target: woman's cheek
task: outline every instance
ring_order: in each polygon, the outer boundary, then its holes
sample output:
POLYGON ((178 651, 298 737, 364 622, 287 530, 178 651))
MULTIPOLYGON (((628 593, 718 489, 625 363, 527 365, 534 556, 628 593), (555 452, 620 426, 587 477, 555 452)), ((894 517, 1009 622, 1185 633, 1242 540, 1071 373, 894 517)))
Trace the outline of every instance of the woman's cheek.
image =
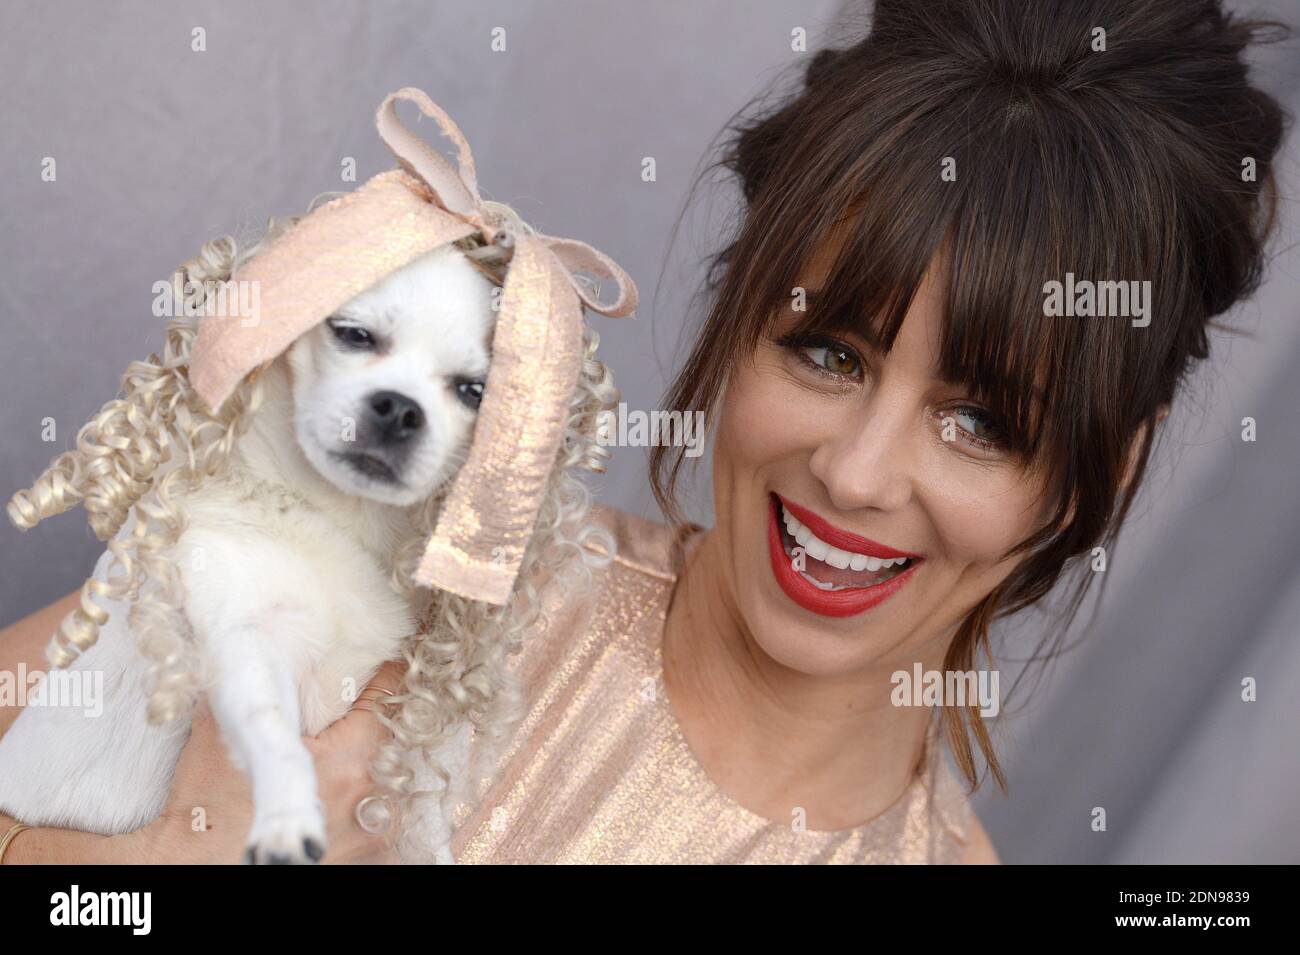
POLYGON ((734 374, 720 407, 717 453, 727 455, 738 466, 755 467, 778 460, 785 455, 798 450, 807 440, 809 422, 804 419, 812 417, 806 393, 761 366, 756 368, 746 367, 734 374))
POLYGON ((1019 471, 1006 467, 963 461, 953 449, 939 447, 940 454, 927 461, 918 492, 933 523, 940 559, 949 578, 963 590, 969 585, 983 596, 1009 574, 1019 558, 1002 561, 1003 555, 1033 533, 1039 517, 1035 490, 1019 471))

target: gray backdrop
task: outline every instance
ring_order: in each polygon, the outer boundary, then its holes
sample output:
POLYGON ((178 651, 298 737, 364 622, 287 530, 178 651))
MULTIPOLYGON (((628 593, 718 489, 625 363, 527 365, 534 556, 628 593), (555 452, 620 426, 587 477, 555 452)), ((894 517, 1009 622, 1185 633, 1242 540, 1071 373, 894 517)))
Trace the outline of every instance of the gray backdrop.
MULTIPOLYGON (((356 157, 359 182, 392 164, 373 130, 372 112, 384 94, 403 85, 421 86, 457 120, 473 145, 486 197, 507 201, 545 232, 584 239, 615 257, 638 280, 644 299, 636 321, 593 318, 630 408, 655 408, 700 316, 689 302, 734 196, 718 188, 701 197, 669 252, 668 237, 705 150, 734 111, 810 55, 791 51, 791 29, 805 27, 812 51, 858 17, 838 0, 476 2, 103 4, 88 2, 5 3, 0 10, 0 308, 4 331, 0 402, 2 496, 26 485, 114 390, 127 363, 159 346, 162 320, 151 317, 152 286, 214 234, 255 232, 266 215, 299 212, 316 193, 339 188, 342 157, 356 157), (57 160, 57 181, 41 181, 43 157, 57 160), (656 159, 657 181, 642 181, 642 158, 656 159), (40 440, 46 417, 58 423, 56 443, 40 440), (206 52, 191 50, 195 27, 206 30, 206 52), (505 29, 506 52, 490 49, 496 27, 505 29)), ((1300 862, 1300 760, 1297 756, 1300 594, 1300 377, 1293 372, 1300 349, 1296 141, 1282 160, 1288 202, 1273 267, 1259 297, 1231 317, 1251 334, 1218 341, 1216 355, 1171 423, 1170 438, 1108 573, 1106 595, 1076 649, 1060 661, 1000 730, 1011 795, 982 790, 975 804, 1005 862, 1300 862), (1108 832, 1089 830, 1094 806, 1107 808, 1108 832), (1239 684, 1257 678, 1259 702, 1242 703, 1239 684), (1258 421, 1258 441, 1240 440, 1245 415, 1258 421)), ((78 510, 24 535, 0 521, 0 624, 6 624, 79 586, 100 550, 78 510)), ((597 491, 614 505, 655 517, 642 449, 624 449, 597 491)), ((1295 42, 1260 53, 1257 78, 1295 113, 1300 107, 1300 59, 1295 42)), ((1036 614, 1003 638, 1010 656, 1052 620, 1036 614)), ((1251 8, 1297 23, 1297 0, 1275 0, 1251 8)), ((711 522, 706 486, 695 496, 693 518, 711 522)))

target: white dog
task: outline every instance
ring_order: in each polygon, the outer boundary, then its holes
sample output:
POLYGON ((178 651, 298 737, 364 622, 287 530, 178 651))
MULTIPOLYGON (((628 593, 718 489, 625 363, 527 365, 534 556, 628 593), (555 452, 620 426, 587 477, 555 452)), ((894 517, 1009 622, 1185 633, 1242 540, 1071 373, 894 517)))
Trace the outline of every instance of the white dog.
MULTIPOLYGON (((312 760, 300 735, 315 735, 346 712, 365 682, 417 627, 409 604, 389 583, 394 547, 412 535, 411 506, 430 498, 454 476, 467 453, 490 356, 493 284, 458 249, 446 245, 385 278, 300 339, 265 372, 265 397, 224 473, 206 480, 178 501, 188 520, 173 557, 184 579, 185 611, 201 654, 201 680, 234 759, 252 778, 255 812, 247 859, 256 863, 318 861, 325 849, 325 825, 312 760)), ((157 817, 165 805, 176 761, 189 732, 187 720, 156 727, 146 721, 148 667, 130 634, 126 605, 104 601, 111 618, 97 641, 69 669, 103 676, 103 712, 97 719, 69 706, 29 705, 0 740, 0 808, 26 823, 113 834, 133 831, 157 817)), ((107 551, 94 572, 102 579, 111 558, 107 551)))

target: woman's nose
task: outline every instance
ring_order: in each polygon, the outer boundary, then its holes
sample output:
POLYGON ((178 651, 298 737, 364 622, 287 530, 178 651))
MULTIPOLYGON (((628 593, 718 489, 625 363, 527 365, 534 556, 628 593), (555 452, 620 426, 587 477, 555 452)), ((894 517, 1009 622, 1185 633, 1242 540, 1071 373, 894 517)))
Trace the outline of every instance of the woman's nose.
POLYGON ((867 406, 846 407, 843 415, 827 420, 830 426, 811 457, 811 471, 827 488, 832 504, 844 511, 865 508, 894 511, 906 506, 913 493, 913 445, 915 418, 903 402, 894 402, 877 392, 867 406))

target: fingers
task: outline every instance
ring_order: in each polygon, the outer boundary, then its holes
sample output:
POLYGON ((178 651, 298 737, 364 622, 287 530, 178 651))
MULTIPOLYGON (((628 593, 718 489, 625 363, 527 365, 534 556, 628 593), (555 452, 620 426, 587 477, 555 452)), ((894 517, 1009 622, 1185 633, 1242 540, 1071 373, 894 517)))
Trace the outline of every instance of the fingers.
POLYGON ((374 714, 384 712, 390 704, 391 700, 401 692, 401 686, 406 667, 404 662, 390 661, 382 665, 361 690, 352 707, 353 712, 359 711, 374 714))
POLYGON ((327 741, 359 734, 369 741, 379 740, 387 736, 389 732, 376 714, 386 713, 392 699, 399 694, 406 668, 406 661, 389 661, 384 664, 360 691, 349 712, 321 733, 317 741, 323 743, 327 741))
POLYGON ((389 661, 383 664, 358 695, 358 700, 353 704, 353 709, 362 709, 374 712, 376 704, 386 705, 389 698, 393 697, 400 693, 406 666, 405 661, 389 661))

